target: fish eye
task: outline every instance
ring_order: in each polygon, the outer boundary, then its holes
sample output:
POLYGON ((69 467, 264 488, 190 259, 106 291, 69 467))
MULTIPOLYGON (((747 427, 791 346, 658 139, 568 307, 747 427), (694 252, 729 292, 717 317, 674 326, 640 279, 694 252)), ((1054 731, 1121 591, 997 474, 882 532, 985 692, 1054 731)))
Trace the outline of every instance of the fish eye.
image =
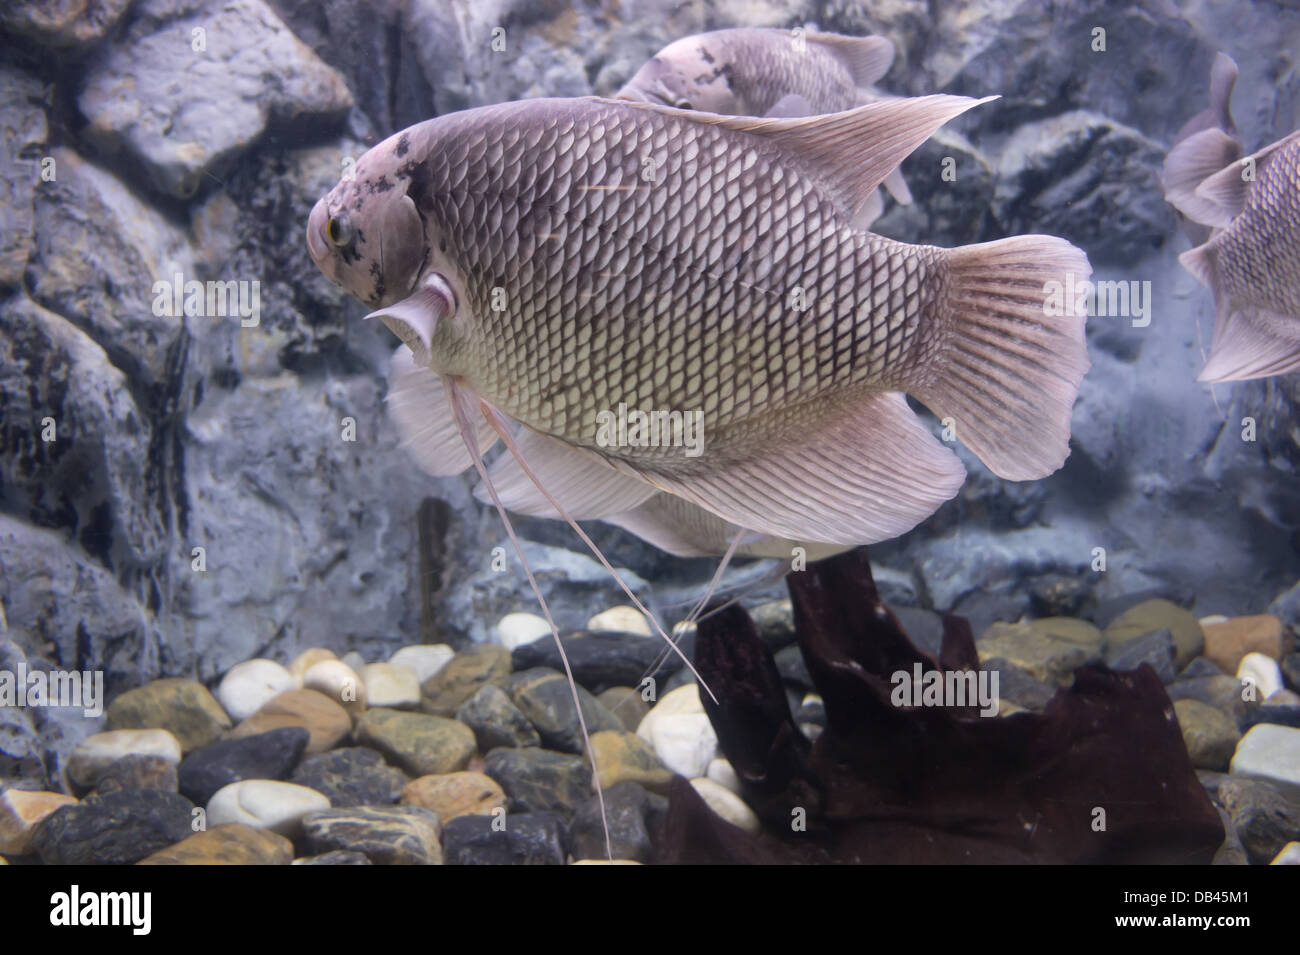
POLYGON ((350 222, 345 216, 329 217, 326 229, 326 234, 331 244, 341 247, 351 242, 354 232, 350 222))
POLYGON ((674 105, 677 108, 685 110, 692 110, 694 105, 688 100, 683 98, 678 100, 674 105))

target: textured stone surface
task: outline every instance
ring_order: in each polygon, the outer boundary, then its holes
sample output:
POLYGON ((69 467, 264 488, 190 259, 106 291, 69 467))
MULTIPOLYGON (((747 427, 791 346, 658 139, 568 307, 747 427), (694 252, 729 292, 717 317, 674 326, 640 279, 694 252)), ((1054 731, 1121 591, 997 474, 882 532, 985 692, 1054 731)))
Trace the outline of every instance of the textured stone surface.
POLYGON ((197 804, 206 804, 218 790, 230 783, 247 779, 283 780, 294 770, 306 749, 311 734, 304 727, 287 727, 254 736, 221 741, 191 752, 180 764, 178 774, 179 791, 197 804))
POLYGON ((352 728, 351 719, 341 705, 314 690, 288 690, 266 704, 255 714, 235 727, 232 735, 237 738, 257 735, 276 729, 288 727, 303 727, 309 731, 309 741, 306 752, 312 754, 323 752, 332 748, 348 736, 352 728))
POLYGON ((1218 785, 1218 800, 1231 817, 1237 833, 1250 861, 1255 864, 1268 863, 1300 830, 1300 801, 1263 780, 1228 778, 1218 785))
POLYGON ((21 38, 43 48, 51 48, 62 53, 77 52, 104 38, 114 27, 131 5, 131 0, 27 0, 11 0, 0 13, 0 23, 8 34, 21 38))
POLYGON ((495 827, 492 817, 474 815, 461 817, 447 823, 443 837, 447 864, 456 865, 486 864, 491 865, 563 865, 566 860, 566 829, 564 820, 559 814, 551 812, 531 812, 505 816, 503 826, 495 827))
POLYGON ((1226 771, 1241 735, 1233 718, 1222 710, 1193 699, 1176 700, 1174 706, 1186 745, 1193 764, 1197 768, 1218 771, 1226 771))
POLYGON ((293 844, 285 837, 267 829, 238 823, 229 823, 196 833, 168 848, 156 852, 140 861, 139 865, 288 865, 293 859, 293 844))
POLYGON ((556 811, 569 816, 591 794, 591 773, 585 758, 535 748, 517 749, 498 748, 485 756, 483 772, 498 782, 510 800, 510 808, 517 812, 556 811))
POLYGON ((178 764, 174 758, 154 755, 128 755, 113 762, 98 777, 94 791, 100 795, 131 789, 155 789, 171 792, 179 792, 178 764))
POLYGON ((305 843, 312 853, 319 854, 334 851, 354 851, 364 853, 374 864, 441 864, 440 823, 436 814, 424 808, 412 806, 366 807, 328 810, 310 814, 303 821, 305 843))
POLYGON ((206 808, 209 824, 215 826, 231 823, 238 823, 270 829, 288 837, 296 837, 300 831, 302 818, 307 814, 331 808, 328 798, 312 789, 288 782, 259 779, 248 779, 228 784, 216 792, 211 798, 206 808))
POLYGON ((650 746, 632 732, 609 730, 593 733, 591 737, 591 752, 596 764, 602 788, 606 789, 626 781, 635 782, 652 791, 665 794, 673 774, 663 764, 650 746))
POLYGON ((390 804, 397 801, 409 779, 403 772, 385 763, 380 753, 367 747, 348 747, 306 758, 293 774, 290 781, 316 790, 327 796, 333 808, 390 804))
POLYGON ((181 759, 181 744, 173 733, 165 729, 119 729, 93 735, 82 740, 72 752, 67 765, 69 779, 80 786, 91 788, 95 786, 104 772, 117 761, 128 756, 156 756, 175 766, 181 759))
POLYGON ((374 747, 414 777, 463 770, 477 750, 473 732, 461 722, 430 715, 375 708, 367 712, 356 725, 357 743, 374 747))
POLYGON ((506 797, 498 782, 480 772, 457 772, 448 774, 423 776, 407 784, 401 794, 401 802, 406 805, 416 805, 435 811, 444 823, 463 815, 489 815, 500 809, 506 809, 506 797))
POLYGON ((45 864, 91 865, 130 864, 187 838, 191 833, 192 803, 180 795, 156 790, 129 790, 102 796, 91 796, 79 804, 62 807, 45 818, 34 834, 33 847, 45 864))
POLYGON ((459 653, 422 685, 425 711, 438 716, 451 716, 483 686, 489 684, 502 685, 512 672, 510 651, 503 647, 492 645, 480 645, 459 653))
POLYGON ((981 660, 1004 659, 1024 669, 1035 679, 1047 684, 1068 685, 1075 669, 1087 663, 1100 661, 1104 643, 1100 631, 1088 623, 1067 618, 1048 618, 1027 623, 996 623, 980 637, 977 646, 981 660))
MULTIPOLYGON (((659 639, 626 632, 579 632, 561 637, 576 682, 592 692, 599 692, 613 685, 639 685, 643 676, 653 676, 660 681, 682 667, 682 660, 675 651, 658 664, 666 645, 659 639)), ((514 649, 512 656, 514 668, 519 671, 541 666, 562 672, 563 666, 553 638, 542 638, 514 649)))
POLYGON ((181 678, 167 678, 155 681, 121 695, 108 705, 105 715, 109 730, 132 729, 165 729, 174 735, 186 753, 216 741, 232 724, 226 713, 203 685, 195 681, 181 678))
POLYGON ((60 807, 77 803, 75 797, 60 793, 7 788, 0 792, 0 853, 11 855, 25 855, 31 851, 33 838, 36 828, 42 820, 60 807))
MULTIPOLYGON (((652 820, 667 810, 667 800, 660 796, 652 795, 635 782, 621 782, 604 791, 605 820, 609 829, 609 847, 614 857, 646 862, 651 861, 653 849, 650 835, 652 820)), ((607 849, 599 802, 593 797, 580 807, 570 826, 570 837, 573 855, 580 859, 606 859, 607 849)))
MULTIPOLYGON (((545 747, 566 752, 579 753, 583 751, 583 738, 572 690, 565 675, 540 667, 514 674, 508 682, 507 688, 516 706, 537 730, 545 747)), ((602 730, 621 729, 623 724, 599 703, 585 688, 579 686, 577 690, 588 735, 594 734, 602 730)))
POLYGON ((516 747, 540 745, 541 739, 536 729, 503 689, 493 684, 487 684, 482 687, 456 711, 456 719, 473 729, 480 751, 485 752, 499 746, 512 746, 516 747))

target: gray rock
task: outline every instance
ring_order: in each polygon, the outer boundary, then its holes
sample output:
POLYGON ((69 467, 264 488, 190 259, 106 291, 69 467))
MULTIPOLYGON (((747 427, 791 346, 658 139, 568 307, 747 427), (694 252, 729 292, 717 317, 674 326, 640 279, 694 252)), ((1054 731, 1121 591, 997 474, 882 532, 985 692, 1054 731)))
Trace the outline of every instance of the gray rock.
POLYGON ((63 807, 50 814, 38 825, 33 838, 34 848, 46 865, 86 865, 131 864, 190 836, 193 803, 178 794, 154 789, 134 789, 98 796, 91 796, 79 803, 63 807))
MULTIPOLYGON (((519 710, 537 730, 543 746, 571 753, 583 753, 583 743, 577 710, 569 683, 564 675, 548 669, 538 667, 514 674, 509 680, 506 688, 519 710)), ((604 730, 623 730, 622 722, 580 685, 577 690, 588 735, 604 730)))
POLYGON ((409 806, 393 806, 319 810, 303 816, 303 841, 310 853, 316 855, 338 851, 359 852, 378 865, 418 865, 441 864, 443 860, 440 838, 441 827, 437 813, 421 807, 409 806))
POLYGON ((75 54, 103 39, 114 27, 131 4, 132 0, 82 0, 54 2, 50 0, 10 0, 0 12, 0 23, 6 34, 24 39, 42 48, 50 48, 64 54, 75 54))
POLYGON ((1232 777, 1221 781, 1218 787, 1219 802, 1229 814, 1251 864, 1267 864, 1300 830, 1300 802, 1264 781, 1232 777))
POLYGON ((380 753, 367 747, 347 747, 312 756, 304 760, 293 773, 289 781, 316 790, 328 798, 333 808, 385 805, 397 802, 403 789, 411 779, 400 770, 386 764, 380 753))
POLYGON ((937 658, 942 648, 943 626, 942 616, 934 611, 908 607, 890 607, 897 618, 904 632, 917 648, 937 658))
POLYGON ((570 817, 591 793, 591 775, 589 766, 584 758, 535 748, 515 749, 499 748, 488 753, 485 758, 483 772, 497 782, 510 799, 512 810, 519 812, 556 811, 570 817))
POLYGON ((749 614, 760 637, 769 650, 775 653, 795 640, 792 604, 789 599, 766 602, 750 609, 749 614))
POLYGON ((1037 679, 1024 669, 1004 659, 997 658, 984 661, 981 665, 981 670, 998 672, 998 695, 1001 699, 1015 703, 1031 711, 1041 711, 1055 694, 1057 688, 1037 679))
POLYGON ((1121 671, 1134 670, 1143 664, 1148 664, 1154 669, 1161 682, 1167 684, 1171 682, 1179 675, 1174 667, 1177 648, 1173 635, 1168 629, 1162 629, 1107 648, 1104 661, 1111 669, 1121 671))
MULTIPOLYGON (((0 288, 18 285, 22 279, 30 251, 33 222, 33 200, 40 178, 43 149, 48 133, 45 110, 41 104, 45 95, 45 86, 36 78, 4 65, 0 70, 0 153, 5 159, 0 165, 0 206, 7 226, 0 236, 0 288)), ((0 24, 11 14, 11 8, 0 14, 0 24)))
POLYGON ((47 789, 46 771, 42 760, 41 742, 32 719, 27 710, 14 707, 0 707, 0 780, 24 788, 47 789))
POLYGON ((248 779, 284 780, 293 772, 308 744, 310 735, 305 727, 297 726, 278 729, 248 737, 220 741, 190 752, 181 762, 178 771, 179 791, 198 805, 206 805, 217 791, 228 784, 248 779))
POLYGON ((116 760, 96 780, 95 793, 101 796, 120 791, 136 789, 155 789, 170 792, 179 792, 178 765, 163 756, 153 755, 131 754, 116 760))
POLYGON ((334 850, 317 855, 304 857, 293 860, 293 865, 374 865, 364 853, 354 850, 334 850))
MULTIPOLYGON (((635 686, 647 675, 661 680, 682 666, 682 658, 675 652, 665 653, 667 647, 660 638, 627 633, 579 631, 560 637, 576 682, 596 694, 614 685, 635 686)), ((547 635, 516 648, 512 653, 512 664, 517 671, 542 666, 558 670, 564 668, 553 636, 547 635)), ((683 653, 689 654, 689 649, 683 648, 683 653)))
POLYGON ((777 652, 774 656, 774 661, 778 672, 784 682, 794 685, 802 689, 813 689, 813 683, 802 654, 801 648, 797 645, 791 645, 777 652))
POLYGON ((554 812, 533 812, 508 815, 504 821, 504 828, 498 828, 493 817, 482 815, 464 815, 448 821, 444 833, 445 863, 451 865, 564 865, 567 858, 567 836, 564 818, 554 812))
POLYGON ((456 719, 473 729, 481 753, 497 747, 520 747, 540 745, 541 741, 537 731, 504 690, 497 686, 489 684, 480 688, 456 713, 456 719))
POLYGON ((1225 835, 1225 841, 1216 852, 1212 862, 1213 865, 1248 865, 1249 861, 1244 847, 1237 833, 1230 814, 1224 809, 1216 807, 1224 827, 1225 835))
POLYGON ((260 0, 205 3, 198 9, 178 9, 168 0, 141 0, 139 17, 119 40, 91 59, 77 102, 90 123, 85 135, 111 150, 125 150, 142 166, 154 187, 174 197, 189 198, 207 181, 218 181, 240 154, 272 125, 325 125, 340 122, 352 105, 352 98, 340 76, 318 59, 260 0), (205 48, 196 50, 194 30, 201 30, 205 48))

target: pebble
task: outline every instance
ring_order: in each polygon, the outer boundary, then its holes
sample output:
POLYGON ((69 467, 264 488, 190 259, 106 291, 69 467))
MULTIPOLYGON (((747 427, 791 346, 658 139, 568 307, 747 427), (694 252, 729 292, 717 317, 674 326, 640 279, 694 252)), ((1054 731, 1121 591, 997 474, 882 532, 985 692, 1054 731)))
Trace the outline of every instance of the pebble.
POLYGON ((606 730, 591 734, 591 753, 597 766, 601 787, 605 789, 625 781, 638 783, 648 790, 666 795, 673 774, 660 761, 651 746, 632 733, 624 730, 606 730))
POLYGON ((1199 656, 1192 661, 1179 673, 1179 679, 1189 679, 1198 677, 1227 675, 1218 665, 1204 656, 1199 656))
POLYGON ((1226 771, 1241 735, 1233 718, 1221 710, 1194 699, 1175 700, 1174 706, 1184 742, 1194 767, 1221 772, 1226 771))
POLYGON ((357 743, 374 747, 412 776, 443 774, 465 769, 477 750, 474 734, 470 728, 454 720, 426 714, 376 708, 363 715, 355 728, 357 743))
POLYGON ((359 675, 368 663, 361 654, 355 650, 345 653, 340 661, 359 675))
POLYGON ((1262 864, 1269 862, 1289 842, 1300 832, 1300 799, 1262 780, 1228 777, 1218 784, 1217 799, 1230 816, 1236 831, 1251 863, 1262 864))
POLYGON ((500 746, 524 747, 541 745, 541 739, 536 729, 501 687, 491 684, 482 687, 464 704, 456 711, 456 719, 470 727, 475 735, 479 749, 484 752, 500 746))
POLYGON ((254 659, 237 664, 229 670, 218 685, 215 696, 232 720, 238 722, 251 716, 266 703, 283 692, 296 688, 298 684, 293 674, 285 667, 269 659, 254 659))
POLYGON ((185 753, 216 741, 232 726, 229 716, 203 684, 193 680, 178 678, 167 678, 154 681, 119 695, 107 708, 105 713, 107 730, 142 729, 163 729, 173 733, 185 753))
POLYGON ((1106 647, 1104 659, 1109 668, 1116 671, 1132 671, 1144 664, 1150 665, 1163 684, 1171 683, 1177 676, 1176 660, 1178 651, 1173 635, 1169 629, 1163 628, 1106 647))
MULTIPOLYGON (((654 821, 667 812, 668 802, 666 798, 651 794, 635 782, 621 782, 604 790, 605 817, 609 825, 610 845, 613 857, 648 862, 652 860, 653 848, 650 833, 654 821)), ((569 829, 572 853, 576 858, 606 859, 605 835, 598 800, 592 797, 579 808, 569 829)))
MULTIPOLYGON (((1034 677, 1026 670, 1002 658, 995 658, 984 661, 981 665, 981 670, 998 673, 998 703, 1018 704, 1020 709, 1041 712, 1048 702, 1056 694, 1058 687, 1054 684, 1048 684, 1034 677)), ((999 709, 1000 715, 1006 715, 999 709)))
POLYGON ((591 773, 586 758, 534 748, 515 749, 499 748, 488 753, 484 760, 483 772, 495 780, 510 799, 510 807, 518 812, 557 811, 570 816, 592 793, 591 773))
MULTIPOLYGON (((677 652, 670 652, 664 657, 665 646, 660 640, 649 640, 639 635, 616 632, 579 632, 563 636, 562 642, 575 682, 593 692, 600 692, 611 686, 641 686, 643 678, 648 672, 660 684, 669 674, 682 668, 682 661, 677 652)), ((520 671, 541 667, 558 672, 564 672, 564 665, 554 639, 536 641, 517 648, 512 653, 513 670, 520 671)))
POLYGON ((562 817, 553 812, 534 812, 506 816, 499 822, 492 817, 477 815, 462 816, 447 823, 443 835, 446 864, 453 865, 564 865, 567 858, 566 845, 566 827, 562 817))
POLYGON ((800 647, 796 645, 790 645, 777 652, 774 656, 774 661, 778 672, 785 683, 795 685, 804 690, 810 689, 814 686, 800 647))
POLYGON ((439 672, 455 655, 454 649, 447 644, 425 645, 404 646, 391 655, 388 662, 394 665, 410 667, 416 674, 417 680, 421 685, 439 672))
POLYGON ((760 604, 748 612, 759 636, 770 651, 774 653, 793 642, 795 638, 792 603, 788 598, 760 604))
POLYGON ((256 714, 236 726, 231 736, 239 738, 260 734, 275 729, 293 726, 305 727, 311 736, 305 753, 314 754, 330 750, 348 736, 352 728, 352 722, 346 710, 327 696, 314 690, 300 689, 283 693, 266 704, 256 714))
POLYGON ((366 687, 359 674, 351 667, 340 660, 326 660, 315 664, 303 674, 303 689, 317 691, 343 707, 354 720, 366 711, 367 703, 366 687))
POLYGON ((39 823, 56 810, 66 805, 77 804, 76 798, 62 793, 43 791, 33 791, 8 788, 0 793, 0 854, 11 855, 26 855, 32 851, 32 840, 39 823))
POLYGON ((126 756, 158 756, 174 764, 181 760, 182 746, 176 736, 164 729, 126 729, 98 733, 87 737, 77 744, 70 755, 67 766, 68 777, 74 783, 85 788, 93 788, 103 773, 116 761, 126 756))
POLYGON ((139 865, 288 865, 293 858, 293 846, 289 839, 271 830, 240 823, 231 823, 216 826, 194 834, 174 845, 156 852, 142 860, 139 865))
POLYGON ((1286 695, 1291 691, 1283 690, 1275 694, 1262 705, 1249 709, 1240 721, 1243 731, 1261 723, 1270 723, 1300 729, 1300 704, 1288 703, 1286 695))
POLYGON ((1293 841, 1288 843, 1280 850, 1278 854, 1270 863, 1272 865, 1300 865, 1300 842, 1293 841))
POLYGON ((1206 639, 1199 622, 1192 613, 1177 604, 1165 599, 1151 599, 1138 604, 1128 609, 1106 626, 1105 633, 1108 647, 1113 648, 1132 639, 1165 629, 1169 630, 1177 647, 1175 666, 1177 670, 1182 670, 1197 656, 1202 655, 1206 639))
POLYGON ((1237 832, 1231 816, 1224 808, 1215 805, 1224 829, 1224 841, 1217 850, 1211 862, 1212 865, 1249 865, 1249 858, 1237 832))
POLYGON ((1289 788, 1300 794, 1300 729, 1273 724, 1258 724, 1252 728, 1241 738, 1231 762, 1230 771, 1232 775, 1263 779, 1271 782, 1281 788, 1289 788))
POLYGON ((206 805, 217 791, 231 783, 249 779, 284 780, 295 769, 308 744, 311 735, 305 727, 285 727, 262 734, 217 742, 193 751, 181 762, 178 773, 178 787, 180 792, 197 804, 206 805))
POLYGON ((743 795, 743 788, 742 783, 732 764, 725 758, 719 757, 712 760, 708 765, 705 776, 715 782, 739 796, 743 795))
POLYGON ((1275 660, 1282 659, 1282 644, 1283 629, 1281 620, 1272 614, 1262 614, 1237 617, 1204 625, 1205 647, 1203 655, 1213 661, 1226 673, 1233 673, 1237 671, 1243 657, 1252 652, 1261 653, 1275 660))
POLYGON ((698 684, 690 683, 666 692, 642 720, 636 730, 638 736, 647 742, 653 743, 653 727, 657 721, 670 715, 696 713, 703 714, 704 710, 700 697, 698 684))
MULTIPOLYGON (((544 747, 570 753, 583 753, 583 737, 572 690, 565 675, 543 668, 534 668, 513 675, 505 686, 519 710, 537 730, 544 747)), ((622 722, 601 705, 591 693, 579 685, 577 690, 588 735, 605 730, 622 729, 622 722)))
POLYGON ((310 648, 300 653, 288 666, 288 670, 294 678, 298 688, 302 688, 305 674, 311 667, 320 662, 338 659, 335 653, 331 650, 323 648, 310 648))
POLYGON ((373 865, 370 859, 362 852, 351 850, 336 850, 317 855, 304 857, 293 860, 292 865, 373 865))
POLYGON ((1074 670, 1082 665, 1101 661, 1105 641, 1098 629, 1089 623, 1068 618, 1044 618, 1027 623, 994 622, 976 643, 981 662, 997 659, 1004 659, 1028 672, 1035 680, 1051 685, 1070 685, 1074 670))
POLYGON ((655 753, 667 769, 675 773, 691 778, 704 776, 708 766, 717 754, 717 738, 709 719, 704 713, 675 713, 660 718, 653 723, 653 737, 650 743, 655 753))
POLYGON ((1243 713, 1245 709, 1242 699, 1243 688, 1235 677, 1224 675, 1178 680, 1166 687, 1166 692, 1172 701, 1183 699, 1194 699, 1233 715, 1243 713))
POLYGON ((510 651, 504 647, 491 644, 481 644, 458 654, 437 673, 422 684, 423 710, 434 715, 450 717, 485 684, 503 685, 512 672, 510 651))
POLYGON ((414 670, 410 667, 388 663, 372 663, 365 666, 360 675, 366 687, 367 706, 401 709, 418 709, 421 701, 420 682, 414 670))
POLYGON ((229 823, 241 823, 274 831, 291 838, 300 832, 302 819, 307 813, 330 808, 329 799, 322 794, 306 787, 283 781, 254 779, 227 784, 214 794, 206 806, 208 825, 214 827, 229 823))
POLYGON ((368 805, 385 805, 395 803, 410 780, 408 776, 400 770, 387 764, 380 753, 368 747, 358 746, 338 749, 308 757, 295 770, 289 781, 315 790, 326 796, 334 809, 368 805))
POLYGON ((496 643, 512 651, 518 647, 532 642, 544 636, 550 636, 552 632, 550 625, 543 617, 532 613, 518 612, 505 615, 498 621, 495 631, 496 643))
POLYGON ((377 865, 413 865, 442 864, 443 858, 440 836, 441 826, 436 813, 417 806, 392 806, 388 807, 361 807, 325 810, 309 814, 303 821, 303 839, 311 854, 345 851, 361 852, 377 865))
POLYGON ((507 807, 506 795, 497 782, 487 775, 477 772, 458 772, 446 774, 423 776, 408 783, 400 794, 401 804, 419 806, 435 811, 444 823, 464 815, 486 815, 507 807))
POLYGON ((179 789, 178 764, 171 756, 145 755, 128 755, 117 760, 101 773, 95 786, 95 792, 100 795, 132 789, 154 789, 177 793, 179 789))
POLYGON ((597 700, 621 721, 625 729, 635 732, 641 721, 650 711, 650 705, 642 696, 642 691, 628 686, 615 686, 607 689, 597 695, 597 700))
POLYGON ((644 637, 651 637, 655 634, 645 615, 635 608, 627 605, 618 605, 593 616, 587 621, 586 630, 594 632, 613 632, 633 634, 644 637))
POLYGON ((93 795, 78 804, 61 807, 44 818, 34 833, 32 846, 46 865, 91 865, 132 864, 158 851, 180 842, 192 835, 193 803, 178 794, 155 790, 127 790, 102 796, 93 795))
POLYGON ((761 824, 757 815, 740 797, 725 787, 707 778, 691 778, 691 785, 715 814, 750 834, 757 835, 761 829, 761 824))
POLYGON ((1242 657, 1237 672, 1238 681, 1250 680, 1256 686, 1256 699, 1263 701, 1283 689, 1283 679, 1280 667, 1275 659, 1258 652, 1251 652, 1242 657))

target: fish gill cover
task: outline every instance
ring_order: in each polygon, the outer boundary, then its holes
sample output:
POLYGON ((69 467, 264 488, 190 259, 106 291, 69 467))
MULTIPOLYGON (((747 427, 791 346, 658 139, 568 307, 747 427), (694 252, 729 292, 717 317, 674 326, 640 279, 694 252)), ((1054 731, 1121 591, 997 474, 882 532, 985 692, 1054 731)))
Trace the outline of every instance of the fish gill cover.
POLYGON ((525 3, 109 0, 68 6, 15 0, 0 13, 0 204, 0 857, 51 862, 553 862, 614 856, 643 861, 1209 861, 1269 862, 1300 836, 1297 621, 1300 610, 1295 172, 1297 11, 1276 5, 1083 2, 900 3, 525 3))

